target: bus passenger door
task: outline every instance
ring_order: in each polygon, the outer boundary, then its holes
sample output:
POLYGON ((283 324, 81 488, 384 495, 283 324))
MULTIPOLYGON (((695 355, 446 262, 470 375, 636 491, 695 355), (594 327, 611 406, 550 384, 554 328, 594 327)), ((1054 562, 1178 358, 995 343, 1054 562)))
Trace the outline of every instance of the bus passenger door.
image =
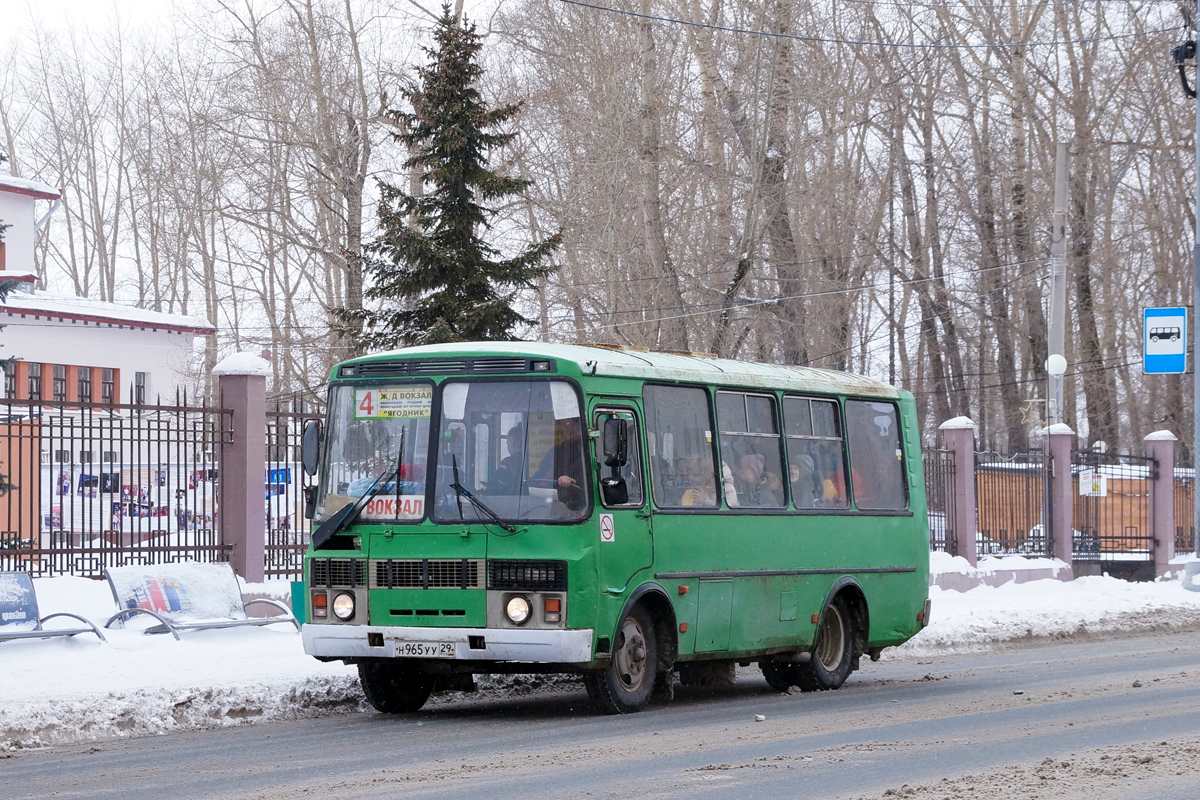
MULTIPOLYGON (((602 489, 598 493, 600 502, 597 511, 598 578, 600 591, 619 596, 625 591, 630 580, 638 571, 652 567, 653 549, 651 518, 647 510, 640 428, 640 415, 632 405, 614 405, 601 401, 593 407, 592 420, 593 428, 602 432, 606 419, 623 419, 628 423, 627 464, 616 469, 616 475, 624 479, 627 492, 627 502, 619 504, 607 502, 602 489)), ((601 478, 612 477, 614 468, 604 465, 603 436, 593 439, 597 486, 601 478)))

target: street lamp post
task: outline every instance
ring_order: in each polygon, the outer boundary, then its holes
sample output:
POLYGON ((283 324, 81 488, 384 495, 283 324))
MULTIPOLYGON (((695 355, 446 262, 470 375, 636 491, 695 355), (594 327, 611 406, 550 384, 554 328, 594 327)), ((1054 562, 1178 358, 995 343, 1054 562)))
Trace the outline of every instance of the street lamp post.
MULTIPOLYGON (((1193 571, 1196 559, 1200 559, 1200 493, 1196 478, 1200 471, 1200 371, 1195 360, 1200 353, 1200 327, 1197 314, 1200 310, 1200 95, 1188 85, 1185 63, 1196 58, 1197 49, 1195 40, 1190 40, 1173 48, 1172 57, 1178 68, 1185 93, 1196 101, 1195 140, 1194 144, 1196 153, 1195 218, 1195 232, 1193 258, 1193 444, 1192 448, 1194 505, 1193 512, 1193 564, 1189 566, 1189 572, 1193 571)), ((1200 0, 1197 0, 1197 14, 1200 15, 1200 0)), ((1200 84, 1200 72, 1196 78, 1200 84)), ((1193 18, 1193 24, 1200 22, 1193 18)))

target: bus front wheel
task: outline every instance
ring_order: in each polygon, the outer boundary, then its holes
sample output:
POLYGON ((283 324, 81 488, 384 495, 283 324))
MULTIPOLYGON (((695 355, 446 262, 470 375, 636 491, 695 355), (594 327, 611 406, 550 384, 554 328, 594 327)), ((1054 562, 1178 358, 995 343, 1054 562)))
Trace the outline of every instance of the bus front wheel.
POLYGON ((635 713, 646 706, 654 689, 657 669, 657 645, 653 621, 644 606, 635 606, 620 623, 608 667, 603 670, 590 673, 584 677, 589 696, 602 712, 610 714, 635 713))
POLYGON ((418 711, 429 698, 433 688, 435 676, 402 661, 375 660, 358 663, 358 667, 361 685, 367 700, 378 711, 384 713, 408 713, 418 711))

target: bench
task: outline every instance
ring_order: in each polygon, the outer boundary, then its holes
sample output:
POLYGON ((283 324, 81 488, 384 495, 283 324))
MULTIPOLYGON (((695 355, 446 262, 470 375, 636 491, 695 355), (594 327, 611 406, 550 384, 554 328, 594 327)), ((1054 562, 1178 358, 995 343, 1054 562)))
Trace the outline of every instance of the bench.
POLYGON ((231 565, 227 563, 180 562, 167 564, 106 568, 104 573, 119 610, 104 624, 105 629, 139 615, 150 616, 160 623, 146 629, 145 633, 170 633, 179 641, 179 631, 203 630, 268 625, 290 621, 299 631, 300 625, 286 605, 278 601, 267 599, 256 599, 244 602, 239 581, 231 565), (245 609, 255 605, 266 605, 281 611, 281 615, 250 618, 245 609))
POLYGON ((0 642, 22 639, 41 639, 73 636, 85 633, 94 633, 102 642, 107 640, 95 625, 81 616, 64 612, 54 613, 41 618, 32 579, 27 572, 0 572, 0 642), (58 628, 48 629, 43 626, 46 621, 59 617, 67 617, 83 623, 88 627, 58 628))

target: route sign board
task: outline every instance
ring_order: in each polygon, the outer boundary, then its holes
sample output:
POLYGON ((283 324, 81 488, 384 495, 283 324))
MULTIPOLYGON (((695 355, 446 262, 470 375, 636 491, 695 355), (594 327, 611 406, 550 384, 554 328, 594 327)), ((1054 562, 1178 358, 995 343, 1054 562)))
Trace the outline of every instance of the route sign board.
POLYGON ((1186 373, 1188 333, 1187 328, 1187 311, 1185 307, 1172 307, 1168 308, 1145 308, 1143 324, 1143 374, 1186 373))

